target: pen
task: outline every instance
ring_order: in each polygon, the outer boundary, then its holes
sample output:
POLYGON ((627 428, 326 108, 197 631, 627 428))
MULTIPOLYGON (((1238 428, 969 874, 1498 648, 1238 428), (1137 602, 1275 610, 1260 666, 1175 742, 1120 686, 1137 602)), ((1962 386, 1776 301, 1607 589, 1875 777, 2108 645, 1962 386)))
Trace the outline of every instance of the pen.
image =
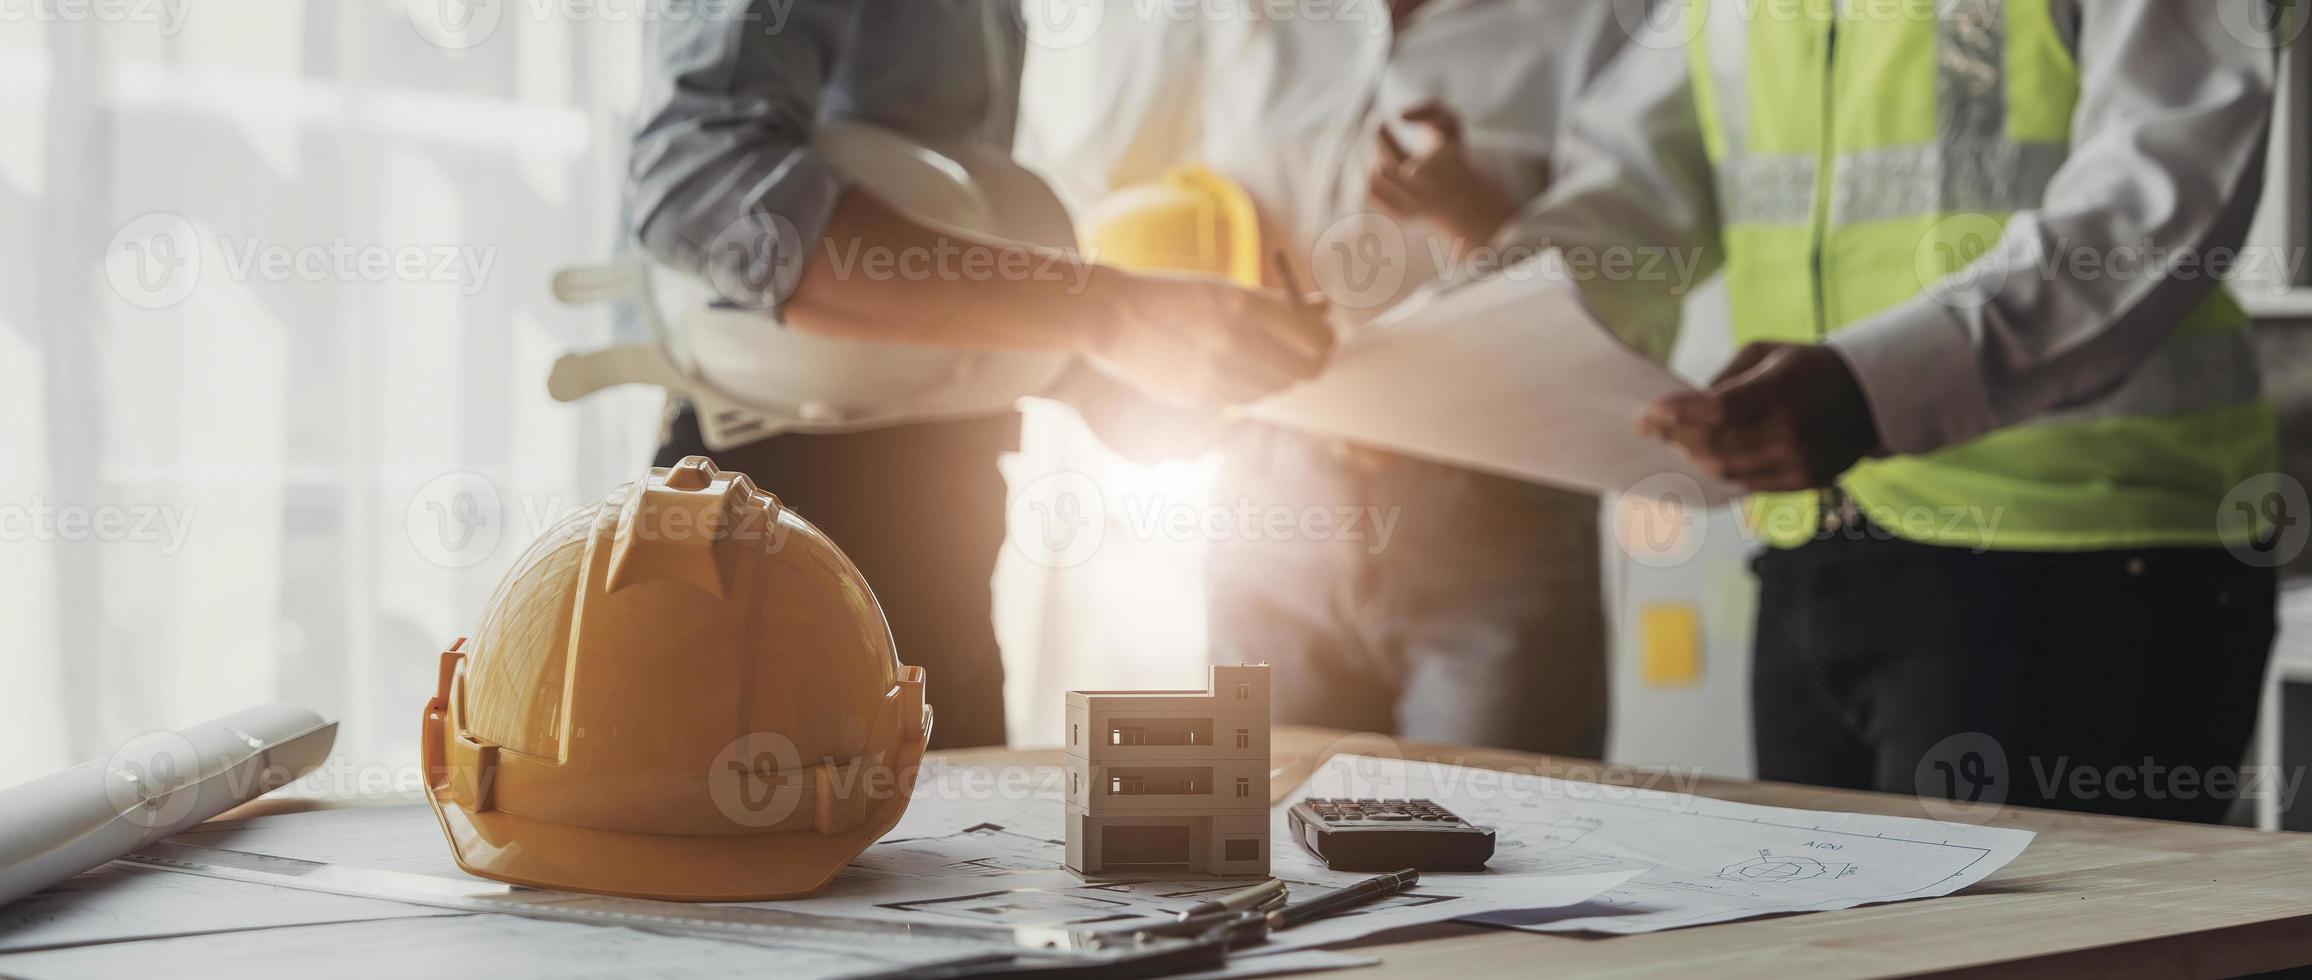
POLYGON ((1302 289, 1286 253, 1281 247, 1272 251, 1272 261, 1279 275, 1281 284, 1288 293, 1294 304, 1305 308, 1321 305, 1321 301, 1311 299, 1309 294, 1302 289))
POLYGON ((1367 879, 1327 893, 1300 904, 1290 905, 1268 916, 1270 930, 1289 929, 1317 918, 1333 914, 1375 898, 1398 892, 1411 887, 1419 881, 1419 870, 1409 868, 1367 879))
POLYGON ((1281 898, 1284 894, 1286 886, 1281 880, 1271 879, 1214 900, 1208 900, 1196 903, 1177 915, 1183 920, 1199 915, 1220 912, 1232 912, 1250 908, 1263 910, 1273 901, 1281 898))

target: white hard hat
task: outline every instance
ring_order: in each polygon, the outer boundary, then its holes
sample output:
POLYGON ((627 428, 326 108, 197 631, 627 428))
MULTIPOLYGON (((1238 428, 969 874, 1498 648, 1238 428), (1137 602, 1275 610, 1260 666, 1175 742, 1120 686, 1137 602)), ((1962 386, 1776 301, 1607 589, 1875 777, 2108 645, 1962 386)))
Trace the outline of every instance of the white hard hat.
MULTIPOLYGON (((694 401, 708 448, 722 449, 783 431, 836 432, 918 421, 983 416, 1009 410, 1018 398, 1042 391, 1062 374, 1070 355, 1053 352, 1015 352, 837 339, 790 328, 758 309, 710 305, 713 293, 694 280, 676 288, 671 328, 654 325, 653 343, 567 356, 555 365, 550 391, 565 402, 616 383, 655 383, 694 401)), ((1073 250, 1075 241, 1068 213, 1043 180, 1002 153, 976 147, 937 149, 878 126, 854 121, 830 121, 814 132, 813 144, 847 179, 930 223, 1015 241, 1073 250)), ((613 267, 566 271, 556 277, 556 294, 570 302, 641 298, 649 315, 657 316, 655 292, 671 292, 644 269, 613 267)))

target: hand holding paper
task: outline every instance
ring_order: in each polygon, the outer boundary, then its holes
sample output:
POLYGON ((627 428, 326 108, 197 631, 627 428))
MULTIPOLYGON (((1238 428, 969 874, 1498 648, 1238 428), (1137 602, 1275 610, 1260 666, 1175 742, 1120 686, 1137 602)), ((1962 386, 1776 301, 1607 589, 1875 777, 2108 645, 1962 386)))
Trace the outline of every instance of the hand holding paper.
POLYGON ((1836 351, 1823 346, 1755 343, 1743 348, 1707 391, 1675 394, 1656 399, 1640 422, 1641 432, 1674 445, 1687 460, 1708 473, 1753 492, 1794 491, 1828 486, 1880 442, 1870 408, 1850 367, 1836 351))
POLYGON ((1530 265, 1510 268, 1494 279, 1409 303, 1376 321, 1341 349, 1324 375, 1246 409, 1255 419, 1423 458, 1537 482, 1593 492, 1626 493, 1701 507, 1730 498, 1735 488, 1681 458, 1669 445, 1639 436, 1633 427, 1655 399, 1695 393, 1689 385, 1620 341, 1585 311, 1571 286, 1530 265))

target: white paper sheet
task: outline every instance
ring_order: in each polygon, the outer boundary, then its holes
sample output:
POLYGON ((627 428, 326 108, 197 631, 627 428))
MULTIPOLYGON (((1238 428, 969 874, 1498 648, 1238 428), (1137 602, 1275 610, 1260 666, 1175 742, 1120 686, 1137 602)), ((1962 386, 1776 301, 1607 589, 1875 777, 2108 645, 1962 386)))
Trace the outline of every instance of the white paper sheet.
POLYGON ((1451 464, 1579 490, 1672 500, 1696 509, 1731 498, 1731 487, 1692 467, 1663 443, 1637 435, 1635 425, 1653 398, 1692 389, 1666 368, 1632 350, 1586 313, 1572 289, 1538 265, 1527 264, 1488 280, 1413 302, 1378 319, 1342 346, 1322 376, 1244 410, 1252 418, 1451 464))
MULTIPOLYGON (((1425 797, 1498 834, 1492 870, 1514 878, 1552 871, 1637 866, 1643 874, 1586 902, 1548 910, 1483 914, 1472 920, 1539 931, 1629 934, 1775 914, 1826 910, 1946 895, 1977 883, 2016 857, 2034 837, 2032 832, 1925 820, 1756 806, 1654 791, 1384 758, 1343 755, 1331 759, 1293 796, 1425 797)), ((1438 888, 1453 888, 1449 875, 1435 875, 1438 888)))

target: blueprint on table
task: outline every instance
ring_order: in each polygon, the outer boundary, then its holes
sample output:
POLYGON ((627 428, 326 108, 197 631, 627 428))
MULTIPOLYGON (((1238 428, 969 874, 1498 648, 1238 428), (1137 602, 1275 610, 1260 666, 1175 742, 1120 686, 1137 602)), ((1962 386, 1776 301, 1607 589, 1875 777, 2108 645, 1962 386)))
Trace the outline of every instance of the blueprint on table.
MULTIPOLYGON (((1946 895, 1979 882, 2018 856, 2034 837, 2031 832, 1927 820, 1758 806, 1629 787, 1378 757, 1333 756, 1291 796, 1430 798, 1473 823, 1496 829, 1497 851, 1486 876, 1561 873, 1636 866, 1644 873, 1586 902, 1551 909, 1478 915, 1474 921, 1540 931, 1639 933, 1764 915, 1827 910, 1946 895)), ((1438 874, 1424 880, 1452 888, 1457 875, 1438 874)))

